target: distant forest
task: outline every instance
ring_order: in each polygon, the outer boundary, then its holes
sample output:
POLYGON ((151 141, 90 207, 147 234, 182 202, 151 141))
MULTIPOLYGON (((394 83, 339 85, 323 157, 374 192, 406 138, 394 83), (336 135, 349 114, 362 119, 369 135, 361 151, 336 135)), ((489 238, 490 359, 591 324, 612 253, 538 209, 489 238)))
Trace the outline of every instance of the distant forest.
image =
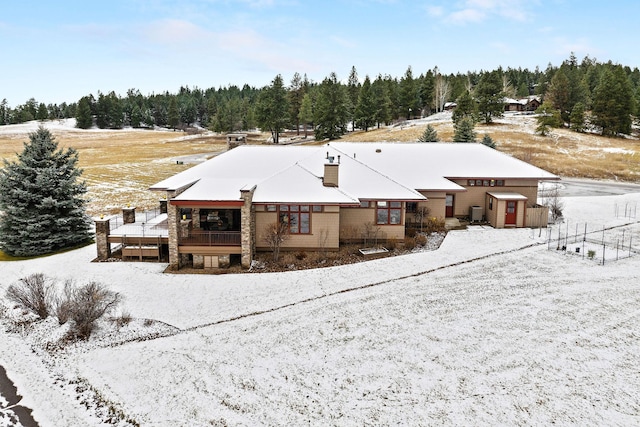
POLYGON ((165 127, 175 129, 202 127, 218 132, 233 132, 258 128, 271 132, 276 143, 279 133, 286 129, 314 132, 317 139, 335 138, 348 131, 356 128, 365 130, 394 122, 427 116, 443 110, 447 102, 461 102, 478 121, 500 116, 502 108, 490 103, 503 105, 504 98, 523 98, 537 94, 543 103, 543 111, 559 117, 556 125, 571 127, 579 131, 589 126, 603 134, 614 135, 630 133, 633 122, 640 114, 640 70, 609 62, 603 63, 587 56, 579 62, 573 54, 559 66, 548 65, 545 70, 512 68, 444 75, 436 67, 416 76, 410 66, 400 78, 386 75, 360 77, 353 66, 345 84, 333 72, 321 82, 309 81, 305 75, 295 73, 287 85, 279 74, 266 86, 258 88, 247 85, 203 89, 185 86, 172 93, 142 95, 138 89, 130 89, 124 96, 113 92, 89 94, 73 103, 46 104, 33 98, 12 108, 5 99, 0 104, 0 125, 13 124, 34 120, 76 118, 78 128, 98 127, 105 129, 165 127), (579 128, 572 127, 572 121, 582 123, 579 128))

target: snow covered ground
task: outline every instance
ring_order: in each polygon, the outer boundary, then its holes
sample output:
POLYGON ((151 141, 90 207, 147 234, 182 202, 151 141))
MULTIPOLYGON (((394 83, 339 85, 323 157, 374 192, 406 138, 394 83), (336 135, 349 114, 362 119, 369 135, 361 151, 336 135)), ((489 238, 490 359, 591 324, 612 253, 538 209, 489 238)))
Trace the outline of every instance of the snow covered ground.
MULTIPOLYGON (((0 361, 42 426, 97 425, 111 417, 116 423, 162 426, 185 425, 511 425, 515 424, 640 425, 640 257, 636 256, 603 265, 548 248, 545 230, 499 230, 476 226, 450 233, 438 250, 338 267, 285 273, 226 275, 163 275, 164 263, 89 263, 95 255, 95 247, 29 261, 1 263, 0 293, 19 278, 34 272, 43 272, 59 279, 99 280, 125 296, 125 309, 135 319, 119 331, 106 322, 91 341, 51 354, 40 349, 44 341, 55 342, 62 332, 55 322, 42 322, 27 338, 0 330, 0 361), (144 319, 155 320, 145 327, 144 319)), ((640 241, 638 218, 622 217, 617 207, 640 203, 640 193, 614 196, 564 198, 568 224, 583 223, 610 227, 622 225, 640 241)))

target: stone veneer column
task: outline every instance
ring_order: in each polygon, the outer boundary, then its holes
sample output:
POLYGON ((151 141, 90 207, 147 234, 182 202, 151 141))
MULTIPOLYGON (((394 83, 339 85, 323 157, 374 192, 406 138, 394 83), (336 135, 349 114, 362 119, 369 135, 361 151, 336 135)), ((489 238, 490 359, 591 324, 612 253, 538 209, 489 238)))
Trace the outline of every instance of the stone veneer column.
POLYGON ((255 217, 255 211, 252 204, 253 195, 256 187, 255 186, 248 190, 241 190, 241 196, 244 203, 241 209, 241 265, 245 268, 250 268, 255 250, 255 234, 256 230, 255 217))
POLYGON ((128 224, 135 223, 135 212, 136 208, 126 207, 128 208, 123 208, 122 212, 123 218, 123 222, 124 224, 128 224))
POLYGON ((110 244, 108 241, 108 237, 110 233, 110 224, 108 218, 102 218, 98 219, 94 219, 95 224, 96 228, 96 234, 95 238, 97 250, 97 258, 101 260, 105 260, 111 257, 111 249, 110 244))
MULTIPOLYGON (((180 269, 180 259, 178 249, 178 238, 180 218, 179 211, 179 207, 171 204, 168 201, 167 205, 168 223, 168 238, 169 260, 169 266, 173 269, 180 269)), ((167 191, 167 201, 178 195, 177 191, 167 191)))

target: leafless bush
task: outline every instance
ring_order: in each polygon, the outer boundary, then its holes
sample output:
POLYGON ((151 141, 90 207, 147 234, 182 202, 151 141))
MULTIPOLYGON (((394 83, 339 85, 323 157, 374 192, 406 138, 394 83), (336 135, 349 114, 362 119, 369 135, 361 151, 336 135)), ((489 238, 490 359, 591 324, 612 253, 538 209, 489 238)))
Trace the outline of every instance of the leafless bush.
POLYGON ((7 299, 21 306, 37 315, 39 319, 44 319, 48 316, 50 311, 53 293, 53 281, 41 273, 35 273, 20 279, 18 283, 10 285, 7 290, 6 295, 7 299))
POLYGON ((116 324, 117 329, 127 325, 131 322, 132 318, 129 312, 123 311, 120 315, 113 318, 112 317, 112 321, 116 324))
POLYGON ((414 214, 414 219, 415 223, 420 224, 420 231, 423 231, 423 226, 424 222, 429 216, 431 211, 430 208, 426 207, 419 207, 414 214))
POLYGON ((280 250, 282 243, 289 238, 289 224, 284 222, 275 222, 270 224, 265 227, 264 235, 264 239, 267 244, 273 252, 273 261, 277 262, 279 258, 280 250))
POLYGON ((427 242, 427 237, 423 234, 418 234, 415 238, 416 244, 420 246, 425 246, 427 242))
POLYGON ((541 204, 547 206, 550 212, 551 218, 554 223, 563 216, 564 202, 560 195, 560 190, 558 185, 551 185, 550 187, 545 189, 541 191, 540 197, 542 202, 541 204))
POLYGON ((75 338, 87 340, 89 338, 95 326, 95 321, 116 309, 121 302, 121 295, 108 289, 102 284, 95 282, 89 282, 88 284, 75 288, 70 291, 71 319, 74 323, 71 332, 75 338))
POLYGON ((415 248, 417 243, 416 244, 416 239, 413 237, 406 237, 404 241, 404 242, 403 246, 405 250, 409 250, 409 251, 415 248))
POLYGON ((60 325, 64 324, 71 318, 73 307, 72 299, 73 289, 74 285, 72 281, 66 281, 61 292, 55 295, 53 299, 53 311, 58 320, 60 325))

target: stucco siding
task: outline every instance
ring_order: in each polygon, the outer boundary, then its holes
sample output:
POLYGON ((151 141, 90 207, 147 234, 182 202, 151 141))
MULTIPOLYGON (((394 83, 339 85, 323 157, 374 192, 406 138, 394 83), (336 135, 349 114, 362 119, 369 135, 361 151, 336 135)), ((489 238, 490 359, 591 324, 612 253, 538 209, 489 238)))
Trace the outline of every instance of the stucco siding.
MULTIPOLYGON (((281 249, 298 249, 305 248, 314 249, 318 248, 335 249, 339 248, 339 227, 340 215, 337 207, 325 207, 324 212, 319 212, 311 213, 311 234, 290 234, 287 240, 282 244, 281 249)), ((265 240, 264 234, 267 227, 278 220, 277 212, 266 212, 256 212, 257 250, 270 250, 265 240)))

